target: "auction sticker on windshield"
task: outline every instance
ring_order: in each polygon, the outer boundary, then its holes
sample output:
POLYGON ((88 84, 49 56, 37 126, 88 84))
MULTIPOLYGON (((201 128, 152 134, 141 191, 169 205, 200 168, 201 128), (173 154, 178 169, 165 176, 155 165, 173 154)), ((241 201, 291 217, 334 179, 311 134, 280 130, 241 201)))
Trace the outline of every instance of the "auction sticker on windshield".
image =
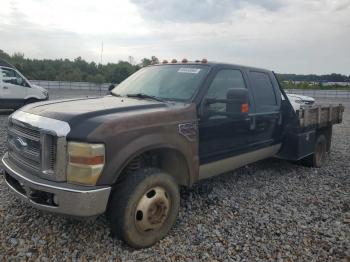
POLYGON ((201 69, 195 68, 181 68, 177 71, 180 73, 186 73, 197 74, 199 73, 201 69))

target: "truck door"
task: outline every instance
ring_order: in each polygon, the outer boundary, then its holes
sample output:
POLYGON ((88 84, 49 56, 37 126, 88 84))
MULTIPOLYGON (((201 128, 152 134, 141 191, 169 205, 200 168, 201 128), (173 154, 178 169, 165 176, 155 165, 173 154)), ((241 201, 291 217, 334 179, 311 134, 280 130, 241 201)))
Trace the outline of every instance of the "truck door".
POLYGON ((259 148, 276 144, 280 142, 282 118, 281 111, 281 95, 275 79, 272 74, 264 71, 252 70, 248 70, 250 86, 254 99, 255 107, 255 113, 251 114, 250 116, 252 124, 251 128, 252 134, 252 142, 256 148, 259 148))
MULTIPOLYGON (((245 151, 249 147, 250 123, 248 119, 233 119, 227 116, 217 115, 213 115, 210 117, 199 120, 199 149, 200 165, 233 156, 245 151)), ((226 99, 226 95, 229 89, 236 88, 247 88, 242 72, 237 69, 220 69, 214 77, 204 97, 207 98, 226 99)), ((210 104, 210 110, 212 111, 225 112, 226 104, 221 103, 210 104)))
POLYGON ((1 92, 1 96, 3 107, 11 108, 19 106, 23 104, 27 94, 28 84, 25 79, 18 74, 15 70, 9 68, 3 67, 1 69, 2 81, 1 92))

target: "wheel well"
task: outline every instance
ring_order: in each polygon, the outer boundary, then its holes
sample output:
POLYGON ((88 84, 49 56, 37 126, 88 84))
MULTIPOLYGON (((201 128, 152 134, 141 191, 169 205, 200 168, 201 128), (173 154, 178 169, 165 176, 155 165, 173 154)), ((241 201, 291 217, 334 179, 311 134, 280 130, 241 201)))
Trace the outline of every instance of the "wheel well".
POLYGON ((31 103, 37 102, 40 100, 34 97, 28 97, 30 98, 26 98, 24 102, 26 104, 30 102, 31 103))
POLYGON ((158 149, 155 149, 144 152, 132 158, 128 163, 121 173, 117 181, 117 182, 123 180, 124 177, 130 173, 141 168, 148 167, 155 167, 159 168, 163 170, 175 178, 178 184, 186 186, 190 184, 190 175, 188 165, 186 160, 182 153, 174 149, 166 148, 162 148, 158 149))

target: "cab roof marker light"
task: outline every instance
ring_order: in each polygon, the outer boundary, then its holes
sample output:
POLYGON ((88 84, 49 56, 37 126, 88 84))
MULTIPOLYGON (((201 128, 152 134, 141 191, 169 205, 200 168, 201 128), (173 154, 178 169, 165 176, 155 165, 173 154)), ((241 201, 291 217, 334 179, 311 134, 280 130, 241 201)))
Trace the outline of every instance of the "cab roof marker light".
POLYGON ((172 59, 171 63, 177 63, 177 60, 176 59, 172 59))
POLYGON ((203 64, 208 63, 208 60, 205 58, 203 58, 201 61, 201 63, 205 63, 203 64))
POLYGON ((162 62, 163 64, 167 64, 169 62, 167 60, 163 60, 162 62))
POLYGON ((188 63, 188 60, 185 58, 183 58, 182 61, 182 63, 188 63))

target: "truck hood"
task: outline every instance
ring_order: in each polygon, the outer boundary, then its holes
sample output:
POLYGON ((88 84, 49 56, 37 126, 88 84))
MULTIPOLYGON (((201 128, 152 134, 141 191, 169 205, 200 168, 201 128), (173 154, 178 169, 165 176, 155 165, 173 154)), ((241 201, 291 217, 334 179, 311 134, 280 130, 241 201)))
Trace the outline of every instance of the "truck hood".
POLYGON ((31 84, 31 86, 41 91, 42 92, 46 92, 48 91, 44 88, 40 86, 33 84, 31 84))
POLYGON ((314 101, 316 100, 312 97, 302 95, 296 94, 287 94, 288 97, 299 99, 305 101, 314 101))
POLYGON ((76 121, 82 121, 102 115, 105 115, 117 113, 129 112, 144 110, 150 110, 158 108, 166 107, 166 104, 161 102, 141 99, 120 97, 108 96, 103 97, 81 98, 77 99, 59 100, 50 101, 30 104, 20 109, 25 112, 50 118, 61 120, 72 124, 76 121))

